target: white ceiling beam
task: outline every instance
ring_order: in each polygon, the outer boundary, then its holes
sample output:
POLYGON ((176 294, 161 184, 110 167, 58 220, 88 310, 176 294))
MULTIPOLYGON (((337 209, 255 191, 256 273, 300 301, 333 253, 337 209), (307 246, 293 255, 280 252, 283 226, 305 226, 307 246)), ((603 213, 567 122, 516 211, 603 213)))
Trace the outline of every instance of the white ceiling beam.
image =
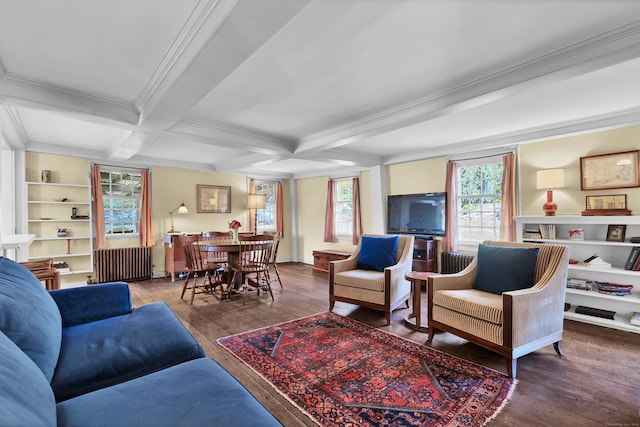
POLYGON ((138 116, 131 105, 121 102, 95 96, 80 92, 45 84, 13 75, 6 72, 0 79, 0 102, 11 105, 56 111, 79 113, 83 116, 93 116, 133 124, 138 123, 138 116))
POLYGON ((635 58, 640 57, 640 20, 630 24, 560 49, 526 62, 508 68, 444 92, 436 94, 396 108, 317 134, 302 138, 294 153, 310 152, 344 146, 369 136, 376 135, 497 101, 518 93, 552 82, 571 78, 576 76, 635 58))
POLYGON ((269 155, 287 155, 292 153, 294 146, 294 141, 289 140, 254 131, 249 129, 244 129, 218 124, 198 121, 190 119, 185 119, 177 122, 171 129, 167 131, 167 135, 174 134, 179 134, 200 137, 199 142, 235 149, 241 149, 253 152, 258 152, 269 155))
POLYGON ((176 53, 177 60, 164 62, 165 69, 156 72, 154 89, 144 96, 141 107, 140 125, 160 129, 168 129, 187 114, 191 108, 212 90, 303 9, 309 4, 311 0, 273 0, 266 2, 251 0, 222 0, 218 2, 209 2, 206 7, 197 11, 201 19, 190 22, 194 34, 189 38, 182 35, 183 45, 176 53), (185 52, 184 59, 177 57, 185 52))
POLYGON ((139 132, 133 132, 121 131, 112 140, 105 151, 105 155, 108 159, 117 160, 128 160, 130 159, 140 152, 143 146, 157 138, 155 135, 151 135, 139 132))

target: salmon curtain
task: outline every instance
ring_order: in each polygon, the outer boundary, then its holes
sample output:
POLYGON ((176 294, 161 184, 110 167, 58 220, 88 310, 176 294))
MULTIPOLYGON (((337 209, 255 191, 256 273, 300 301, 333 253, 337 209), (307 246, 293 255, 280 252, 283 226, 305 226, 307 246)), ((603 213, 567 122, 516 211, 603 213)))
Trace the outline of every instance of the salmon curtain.
POLYGON ((327 189, 327 194, 325 214, 324 242, 336 242, 337 240, 335 233, 334 222, 334 193, 335 181, 330 179, 329 178, 327 189))
POLYGON ((142 170, 141 173, 141 204, 140 215, 139 236, 140 246, 142 247, 155 245, 155 237, 153 231, 153 224, 151 198, 151 187, 149 170, 142 170))
POLYGON ((284 208, 283 205, 283 191, 282 184, 279 180, 276 185, 276 229, 280 234, 280 238, 284 237, 284 223, 283 212, 284 208))
POLYGON ((354 176, 352 185, 353 191, 352 204, 353 202, 353 219, 352 242, 354 245, 358 245, 362 233, 361 210, 360 205, 359 178, 354 176))
POLYGON ((106 240, 104 216, 104 205, 102 191, 100 172, 100 166, 94 164, 92 167, 91 180, 92 184, 93 212, 94 227, 96 243, 96 248, 101 249, 106 248, 106 240))
POLYGON ((504 241, 516 241, 516 225, 515 221, 516 209, 516 187, 515 183, 516 171, 516 153, 510 153, 503 156, 503 170, 502 193, 501 213, 500 224, 500 239, 504 241))
MULTIPOLYGON (((256 232, 255 227, 255 220, 257 212, 257 210, 255 209, 248 209, 249 213, 249 229, 250 231, 255 233, 256 232)), ((256 188, 255 180, 250 178, 249 183, 249 193, 247 194, 255 194, 256 188)))
POLYGON ((443 240, 443 251, 456 252, 458 248, 457 235, 457 211, 456 188, 456 181, 457 167, 455 162, 449 161, 447 165, 445 189, 447 194, 447 209, 445 222, 446 224, 446 234, 443 240))

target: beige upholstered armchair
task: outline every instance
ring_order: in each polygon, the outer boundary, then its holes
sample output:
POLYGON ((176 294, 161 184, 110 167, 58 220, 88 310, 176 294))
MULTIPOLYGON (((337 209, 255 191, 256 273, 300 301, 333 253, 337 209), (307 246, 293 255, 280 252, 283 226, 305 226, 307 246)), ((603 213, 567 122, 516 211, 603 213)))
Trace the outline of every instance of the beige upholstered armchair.
POLYGON ((463 271, 450 275, 436 275, 428 279, 428 340, 432 340, 436 330, 449 332, 504 356, 508 375, 515 378, 517 358, 552 343, 559 356, 564 355, 561 346, 565 292, 569 255, 567 247, 562 245, 497 242, 485 242, 485 248, 497 248, 494 252, 483 252, 481 247, 475 260, 463 271), (501 291, 500 287, 509 288, 510 284, 502 278, 509 277, 510 273, 520 274, 526 262, 509 261, 509 255, 502 249, 515 248, 538 248, 538 253, 531 263, 530 276, 533 282, 516 290, 501 291), (488 291, 478 289, 476 277, 492 273, 490 285, 494 287, 488 291), (502 271, 491 271, 493 261, 500 257, 502 271))
POLYGON ((333 310, 336 301, 345 302, 384 311, 387 323, 391 324, 391 311, 410 298, 411 286, 404 275, 412 270, 414 236, 363 235, 353 254, 344 260, 330 262, 330 292, 330 304, 329 311, 333 310), (390 260, 374 269, 371 265, 361 264, 372 255, 377 256, 386 252, 371 246, 377 242, 397 238, 397 248, 394 254, 390 252, 390 260))

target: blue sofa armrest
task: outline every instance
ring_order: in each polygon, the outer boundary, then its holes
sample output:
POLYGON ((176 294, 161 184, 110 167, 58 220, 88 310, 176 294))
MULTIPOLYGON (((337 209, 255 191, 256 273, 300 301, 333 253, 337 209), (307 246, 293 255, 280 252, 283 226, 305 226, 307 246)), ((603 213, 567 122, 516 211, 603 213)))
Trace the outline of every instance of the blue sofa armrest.
POLYGON ((54 290, 50 292, 60 311, 62 320, 62 326, 67 327, 99 320, 120 315, 129 314, 132 310, 132 302, 128 284, 124 282, 111 282, 102 284, 73 288, 54 290))

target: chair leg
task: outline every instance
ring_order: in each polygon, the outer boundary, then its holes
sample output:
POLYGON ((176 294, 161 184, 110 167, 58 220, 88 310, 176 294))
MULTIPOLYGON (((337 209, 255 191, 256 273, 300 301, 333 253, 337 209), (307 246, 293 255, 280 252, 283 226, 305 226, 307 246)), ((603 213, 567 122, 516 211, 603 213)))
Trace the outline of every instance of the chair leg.
POLYGON ((385 316, 387 324, 387 325, 391 325, 391 311, 385 311, 385 316))
POLYGON ((276 272, 277 279, 281 287, 282 289, 283 287, 283 285, 280 276, 279 271, 277 265, 278 264, 273 264, 275 272, 276 272))
POLYGON ((183 286, 181 295, 181 299, 183 299, 185 292, 187 288, 187 285, 189 281, 191 273, 189 271, 188 273, 183 286))
POLYGON ((556 352, 559 356, 564 356, 564 352, 562 346, 562 341, 558 341, 553 344, 554 348, 556 352))
POLYGON ((272 290, 270 283, 271 283, 269 276, 267 271, 266 274, 264 276, 266 291, 267 289, 269 293, 273 301, 274 301, 274 298, 272 290))
POLYGON ((198 273, 194 273, 194 279, 193 284, 191 289, 192 289, 191 295, 190 304, 193 305, 194 297, 195 297, 195 293, 197 286, 198 273))
POLYGON ((335 303, 335 301, 331 300, 330 303, 329 310, 330 312, 333 311, 335 303))

